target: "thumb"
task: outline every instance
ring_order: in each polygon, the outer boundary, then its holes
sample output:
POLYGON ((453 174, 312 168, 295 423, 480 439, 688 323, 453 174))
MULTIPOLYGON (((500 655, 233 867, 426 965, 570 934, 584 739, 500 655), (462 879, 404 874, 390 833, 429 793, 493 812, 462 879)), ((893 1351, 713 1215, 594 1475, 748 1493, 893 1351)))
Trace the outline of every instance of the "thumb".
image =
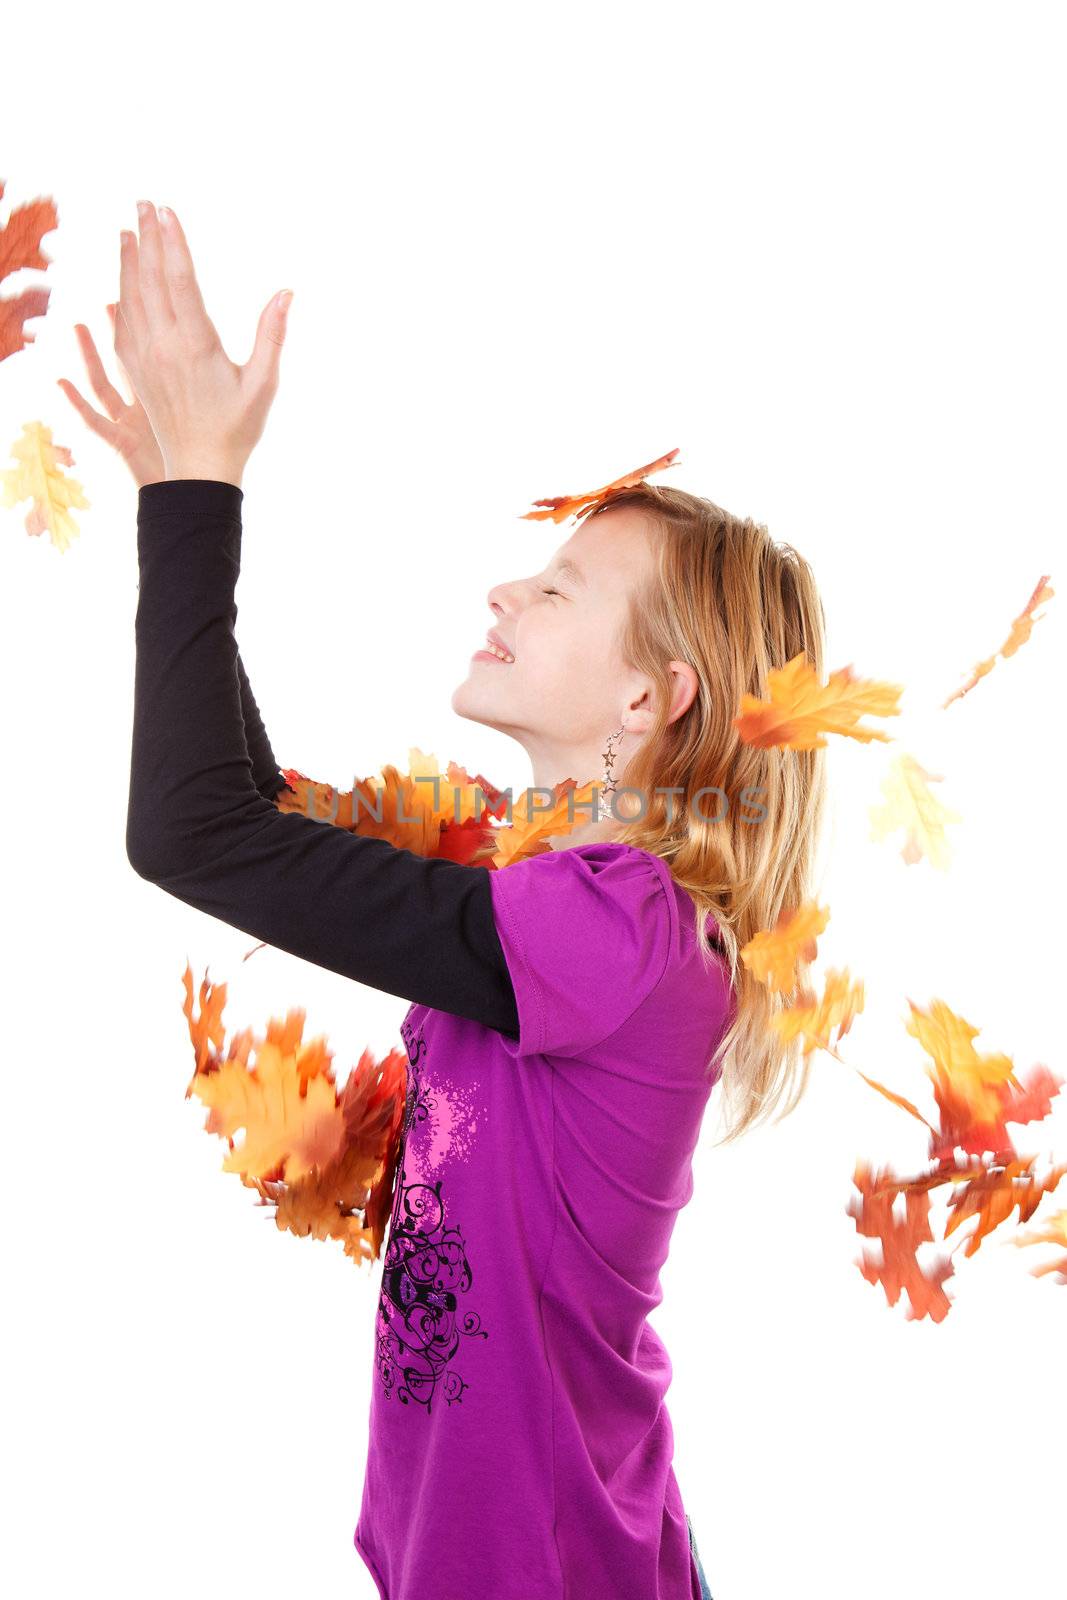
POLYGON ((280 364, 281 351, 286 335, 288 310, 293 294, 293 290, 285 290, 271 299, 261 314, 258 326, 254 349, 249 364, 256 378, 264 383, 277 381, 280 364))

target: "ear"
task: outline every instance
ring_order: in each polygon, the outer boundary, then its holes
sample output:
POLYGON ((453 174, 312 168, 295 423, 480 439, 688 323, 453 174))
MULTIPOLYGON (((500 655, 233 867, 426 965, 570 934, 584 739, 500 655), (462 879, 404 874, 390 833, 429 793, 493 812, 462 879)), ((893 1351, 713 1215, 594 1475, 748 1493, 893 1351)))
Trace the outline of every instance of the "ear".
POLYGON ((699 682, 695 669, 689 664, 680 660, 671 660, 668 665, 673 675, 673 682, 669 720, 671 723, 683 714, 696 698, 699 682))

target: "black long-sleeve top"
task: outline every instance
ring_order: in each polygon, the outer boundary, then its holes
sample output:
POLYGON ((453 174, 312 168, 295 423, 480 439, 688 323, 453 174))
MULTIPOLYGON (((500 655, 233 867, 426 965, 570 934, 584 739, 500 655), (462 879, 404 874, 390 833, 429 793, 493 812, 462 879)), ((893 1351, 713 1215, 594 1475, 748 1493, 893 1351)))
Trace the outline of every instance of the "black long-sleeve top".
POLYGON ((237 648, 235 591, 240 569, 243 489, 219 480, 183 479, 146 484, 139 489, 135 691, 126 851, 136 873, 176 897, 270 944, 369 986, 518 1035, 517 1003, 493 916, 488 868, 421 856, 382 839, 359 835, 299 813, 279 811, 272 798, 285 786, 237 648))

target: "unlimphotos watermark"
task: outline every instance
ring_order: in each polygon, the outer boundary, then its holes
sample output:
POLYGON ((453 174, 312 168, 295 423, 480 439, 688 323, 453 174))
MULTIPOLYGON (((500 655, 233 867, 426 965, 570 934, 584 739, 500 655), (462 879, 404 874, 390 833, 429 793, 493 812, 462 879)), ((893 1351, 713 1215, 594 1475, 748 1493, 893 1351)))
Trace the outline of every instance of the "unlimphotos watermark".
MULTIPOLYGON (((573 827, 577 812, 590 812, 590 822, 597 823, 605 816, 624 823, 643 820, 648 811, 648 791, 621 785, 605 794, 601 785, 594 784, 592 799, 576 802, 574 788, 566 793, 567 823, 573 827), (640 810, 620 816, 614 802, 622 795, 636 796, 640 803, 640 810)), ((725 821, 730 813, 729 797, 721 786, 705 786, 694 792, 690 802, 693 812, 701 822, 710 823, 725 821), (710 813, 705 807, 704 796, 717 796, 716 809, 710 813)), ((531 786, 520 792, 529 818, 555 810, 558 801, 553 790, 546 786, 531 786)), ((767 808, 757 797, 764 793, 763 786, 742 789, 739 803, 741 822, 751 826, 767 819, 767 808)), ((358 825, 361 808, 379 824, 383 821, 384 788, 379 784, 374 805, 369 802, 357 782, 353 784, 353 827, 358 825)), ((678 797, 685 793, 681 786, 657 786, 651 793, 667 797, 666 820, 672 824, 678 816, 678 797)), ((415 776, 414 782, 433 785, 433 807, 436 814, 442 812, 441 787, 445 781, 439 773, 415 776)), ((305 812, 312 820, 332 823, 338 814, 339 790, 332 790, 332 811, 327 815, 310 811, 312 793, 309 788, 305 812)), ((506 797, 505 817, 508 825, 512 825, 515 801, 511 788, 495 791, 494 813, 501 797, 506 797)), ((480 784, 474 784, 474 816, 479 821, 490 803, 480 784)), ((453 820, 458 824, 464 820, 461 787, 452 784, 453 820)), ((396 821, 416 823, 419 817, 403 815, 403 799, 400 795, 396 821)))

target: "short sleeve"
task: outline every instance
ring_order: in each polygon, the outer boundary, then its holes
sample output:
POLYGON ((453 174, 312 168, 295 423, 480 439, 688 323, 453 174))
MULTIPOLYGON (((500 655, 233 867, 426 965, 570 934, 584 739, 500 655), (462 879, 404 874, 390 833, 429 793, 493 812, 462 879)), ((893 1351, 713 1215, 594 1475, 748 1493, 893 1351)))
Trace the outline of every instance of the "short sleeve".
POLYGON ((497 932, 513 985, 519 1023, 517 1054, 580 1055, 614 1033, 654 990, 666 970, 676 929, 676 911, 667 864, 648 852, 618 841, 601 841, 533 856, 489 873, 497 932))

